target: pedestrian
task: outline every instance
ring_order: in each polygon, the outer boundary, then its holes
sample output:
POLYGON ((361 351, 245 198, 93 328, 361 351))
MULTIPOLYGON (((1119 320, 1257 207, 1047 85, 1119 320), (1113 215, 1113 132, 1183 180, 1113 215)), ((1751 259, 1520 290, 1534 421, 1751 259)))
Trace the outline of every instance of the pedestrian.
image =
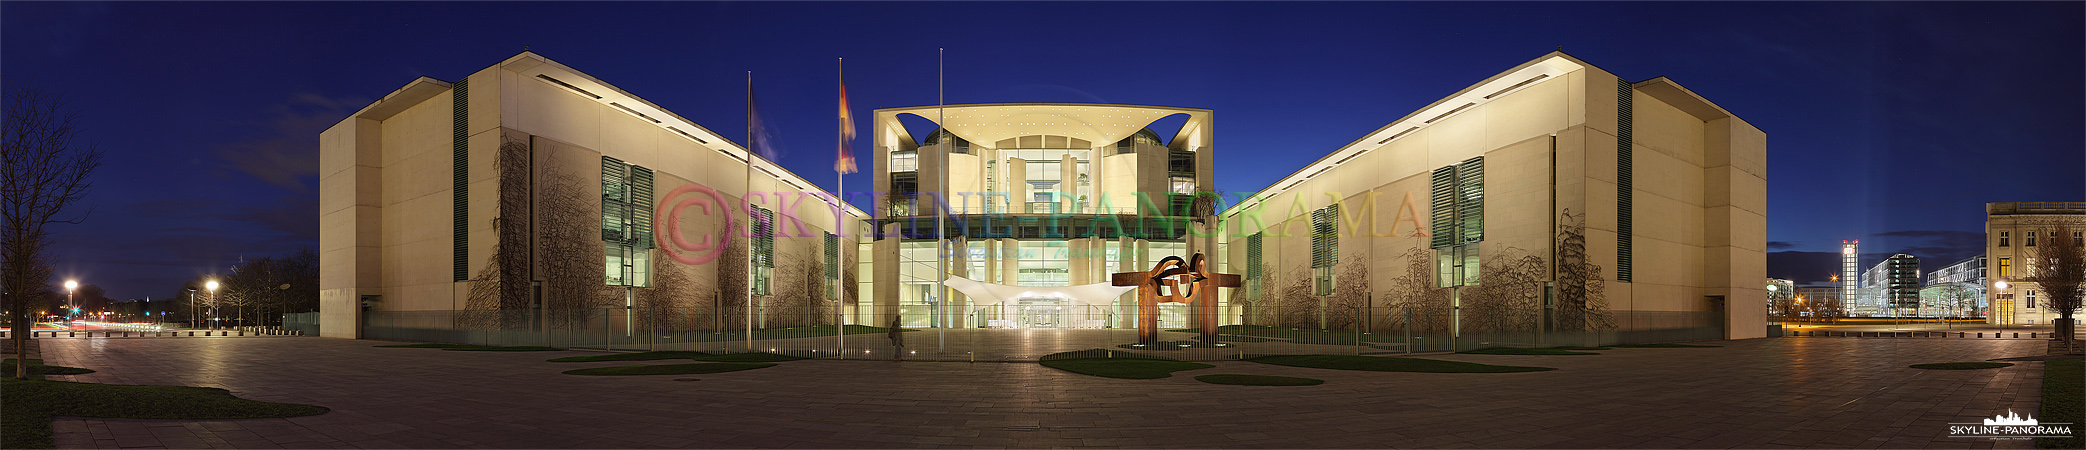
POLYGON ((892 341, 894 348, 894 358, 898 359, 902 359, 904 342, 901 326, 901 319, 899 315, 894 315, 888 330, 888 338, 892 341))

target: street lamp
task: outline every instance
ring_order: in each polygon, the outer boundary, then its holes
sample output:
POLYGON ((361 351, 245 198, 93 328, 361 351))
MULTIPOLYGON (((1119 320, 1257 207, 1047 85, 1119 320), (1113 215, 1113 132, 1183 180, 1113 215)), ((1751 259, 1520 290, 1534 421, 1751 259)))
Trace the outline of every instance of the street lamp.
POLYGON ((215 299, 215 292, 221 284, 214 280, 207 281, 205 286, 210 292, 210 297, 212 317, 212 326, 214 330, 216 324, 214 315, 218 312, 215 299))
POLYGON ((78 286, 77 280, 67 280, 64 284, 68 294, 67 302, 67 306, 69 310, 67 316, 67 328, 70 329, 77 311, 77 306, 74 299, 74 293, 78 286))

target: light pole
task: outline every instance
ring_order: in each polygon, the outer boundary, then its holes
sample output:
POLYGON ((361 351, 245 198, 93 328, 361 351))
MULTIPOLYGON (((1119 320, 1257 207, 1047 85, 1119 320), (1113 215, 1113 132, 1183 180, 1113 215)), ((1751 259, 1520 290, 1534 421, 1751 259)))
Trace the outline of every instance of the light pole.
POLYGON ((67 315, 67 329, 71 328, 77 314, 78 309, 74 299, 74 293, 78 286, 77 280, 67 280, 64 284, 68 294, 67 303, 68 310, 67 315))
POLYGON ((210 292, 209 300, 211 305, 212 324, 212 328, 215 329, 216 322, 214 317, 218 311, 217 310, 215 296, 215 292, 221 284, 214 280, 207 281, 205 286, 210 292))
MULTIPOLYGON (((1994 287, 2000 291, 1999 298, 2007 302, 2011 307, 2011 302, 2010 293, 2006 290, 2011 286, 2006 280, 2002 279, 1995 282, 1994 287)), ((2001 320, 2007 323, 2012 323, 2011 317, 2003 319, 1998 317, 1999 313, 1996 303, 1993 309, 1992 320, 2001 320)), ((2011 313, 2013 308, 2009 307, 2007 313, 2011 313)))

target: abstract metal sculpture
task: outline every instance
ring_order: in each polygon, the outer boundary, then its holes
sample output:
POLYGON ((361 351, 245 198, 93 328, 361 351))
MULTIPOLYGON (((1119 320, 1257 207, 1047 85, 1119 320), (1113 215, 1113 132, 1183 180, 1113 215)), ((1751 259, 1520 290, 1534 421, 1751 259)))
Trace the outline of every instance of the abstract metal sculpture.
POLYGON ((1217 332, 1216 287, 1242 287, 1239 275, 1208 272, 1203 254, 1197 252, 1188 261, 1176 256, 1168 256, 1157 263, 1151 271, 1113 273, 1112 284, 1116 286, 1138 286, 1138 321, 1139 343, 1148 346, 1158 343, 1157 332, 1158 302, 1193 303, 1199 324, 1202 345, 1213 346, 1218 345, 1217 332))

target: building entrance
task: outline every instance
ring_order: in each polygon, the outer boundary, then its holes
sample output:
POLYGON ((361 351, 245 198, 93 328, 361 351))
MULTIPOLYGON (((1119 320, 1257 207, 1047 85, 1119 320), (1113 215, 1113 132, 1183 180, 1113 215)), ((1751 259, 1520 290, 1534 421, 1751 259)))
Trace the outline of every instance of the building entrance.
POLYGON ((1068 326, 1065 306, 1066 300, 1053 298, 1025 298, 1015 300, 1016 326, 1020 328, 1060 328, 1068 326))

